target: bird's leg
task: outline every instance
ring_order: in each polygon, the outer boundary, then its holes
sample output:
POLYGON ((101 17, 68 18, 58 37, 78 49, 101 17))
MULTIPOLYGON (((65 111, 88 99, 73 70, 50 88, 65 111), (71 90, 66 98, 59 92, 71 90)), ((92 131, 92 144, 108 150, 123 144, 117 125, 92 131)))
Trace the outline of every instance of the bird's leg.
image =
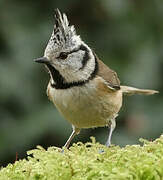
POLYGON ((70 136, 66 142, 64 146, 64 147, 68 148, 72 140, 75 136, 76 135, 80 133, 80 129, 75 127, 76 126, 72 126, 73 130, 70 136))
POLYGON ((111 140, 112 134, 116 126, 116 122, 115 119, 112 119, 110 123, 112 123, 110 125, 110 129, 108 138, 106 144, 106 145, 108 148, 111 144, 111 140))

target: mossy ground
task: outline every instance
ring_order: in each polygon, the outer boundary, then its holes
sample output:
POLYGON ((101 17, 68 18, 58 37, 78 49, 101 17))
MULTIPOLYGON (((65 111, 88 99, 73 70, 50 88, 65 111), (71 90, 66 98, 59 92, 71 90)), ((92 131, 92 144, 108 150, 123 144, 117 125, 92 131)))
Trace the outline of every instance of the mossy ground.
POLYGON ((46 150, 39 146, 35 149, 27 152, 28 156, 27 159, 20 160, 15 162, 14 164, 10 164, 6 167, 0 170, 0 179, 5 180, 9 179, 14 180, 29 180, 33 179, 40 180, 103 180, 125 180, 129 179, 142 180, 159 180, 163 179, 163 134, 161 137, 152 142, 145 140, 141 140, 144 144, 143 146, 137 145, 127 146, 123 148, 116 146, 112 146, 108 148, 103 145, 96 143, 94 138, 91 138, 93 142, 84 144, 80 143, 75 144, 71 146, 69 150, 65 149, 62 153, 60 148, 54 147, 50 147, 46 150), (100 153, 101 149, 104 151, 100 153))

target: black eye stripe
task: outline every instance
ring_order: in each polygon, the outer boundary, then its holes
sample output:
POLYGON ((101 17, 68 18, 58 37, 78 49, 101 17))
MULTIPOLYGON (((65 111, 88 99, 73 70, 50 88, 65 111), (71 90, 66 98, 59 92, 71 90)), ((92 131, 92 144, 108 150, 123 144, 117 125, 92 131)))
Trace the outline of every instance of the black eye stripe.
POLYGON ((79 49, 83 51, 89 52, 88 48, 82 44, 79 49))
POLYGON ((84 69, 84 68, 87 64, 87 63, 90 58, 88 50, 87 52, 86 50, 82 61, 82 66, 78 69, 80 70, 84 69))
POLYGON ((73 50, 69 52, 63 52, 66 53, 68 55, 69 54, 73 54, 71 53, 78 52, 80 50, 84 51, 89 52, 88 48, 86 46, 82 45, 80 45, 80 47, 73 50))
POLYGON ((73 50, 67 53, 70 54, 76 52, 80 50, 84 51, 89 52, 88 48, 82 44, 81 46, 80 44, 80 47, 73 50))
MULTIPOLYGON (((79 48, 77 48, 69 52, 62 52, 60 54, 57 58, 60 58, 61 54, 62 53, 64 53, 65 57, 67 55, 68 57, 68 55, 73 53, 76 52, 81 51, 79 50, 85 51, 85 56, 89 57, 88 56, 89 51, 87 47, 82 44, 82 45, 79 46, 79 48)), ((61 59, 62 59, 62 58, 61 57, 61 59)))

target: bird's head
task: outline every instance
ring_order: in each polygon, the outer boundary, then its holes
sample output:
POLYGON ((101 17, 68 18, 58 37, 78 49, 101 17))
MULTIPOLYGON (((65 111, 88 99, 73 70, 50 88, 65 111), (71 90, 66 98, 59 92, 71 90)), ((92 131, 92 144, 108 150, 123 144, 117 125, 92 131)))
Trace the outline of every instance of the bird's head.
POLYGON ((44 57, 40 58, 34 60, 39 63, 44 63, 47 67, 49 71, 54 85, 58 83, 64 83, 62 84, 71 83, 82 81, 86 81, 94 70, 95 68, 95 60, 94 55, 92 51, 81 39, 79 35, 77 35, 74 26, 70 26, 67 17, 64 13, 62 15, 58 9, 56 9, 55 12, 55 22, 54 29, 51 36, 44 53, 44 57))

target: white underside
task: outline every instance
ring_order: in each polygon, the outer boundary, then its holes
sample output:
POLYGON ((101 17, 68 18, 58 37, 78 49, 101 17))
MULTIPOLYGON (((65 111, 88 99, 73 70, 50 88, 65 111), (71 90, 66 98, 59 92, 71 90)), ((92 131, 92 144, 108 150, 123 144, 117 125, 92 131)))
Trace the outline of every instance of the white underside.
POLYGON ((122 104, 122 92, 120 91, 104 94, 98 92, 100 91, 97 91, 97 80, 93 80, 81 87, 80 86, 71 88, 69 89, 61 90, 57 90, 48 86, 50 98, 56 106, 57 108, 60 112, 65 118, 67 120, 76 127, 79 128, 87 128, 100 127, 108 125, 109 121, 117 116, 118 113, 122 104))

